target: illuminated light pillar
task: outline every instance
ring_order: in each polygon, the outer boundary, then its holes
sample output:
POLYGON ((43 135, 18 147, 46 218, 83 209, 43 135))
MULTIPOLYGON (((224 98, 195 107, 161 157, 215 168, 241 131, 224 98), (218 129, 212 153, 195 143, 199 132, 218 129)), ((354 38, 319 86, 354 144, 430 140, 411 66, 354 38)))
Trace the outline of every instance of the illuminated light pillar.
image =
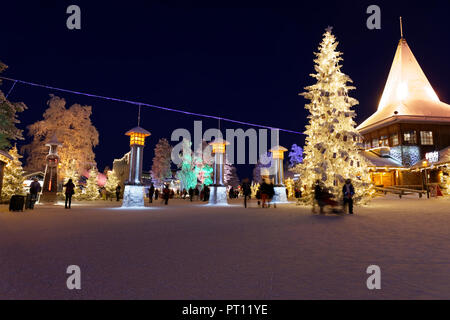
POLYGON ((144 207, 144 187, 142 184, 142 175, 143 153, 143 149, 145 145, 145 137, 152 135, 148 131, 138 126, 126 132, 126 135, 130 136, 130 149, 131 147, 129 162, 129 174, 128 179, 125 183, 124 193, 122 207, 144 207))
POLYGON ((224 184, 224 175, 225 155, 226 147, 229 143, 221 138, 217 139, 210 143, 212 147, 212 151, 214 155, 214 164, 213 171, 214 177, 213 184, 209 186, 210 188, 210 193, 209 204, 218 205, 227 205, 227 192, 226 187, 224 184))
POLYGON ((284 167, 283 169, 284 152, 289 151, 283 147, 278 145, 269 150, 272 154, 273 163, 275 166, 275 175, 274 188, 275 194, 272 200, 273 203, 287 203, 286 188, 284 184, 284 167))
POLYGON ((57 201, 58 174, 59 160, 60 160, 59 156, 57 152, 57 148, 62 145, 57 139, 55 134, 46 145, 49 147, 49 153, 46 157, 46 166, 44 175, 44 179, 42 191, 39 199, 39 203, 51 204, 55 204, 57 201))

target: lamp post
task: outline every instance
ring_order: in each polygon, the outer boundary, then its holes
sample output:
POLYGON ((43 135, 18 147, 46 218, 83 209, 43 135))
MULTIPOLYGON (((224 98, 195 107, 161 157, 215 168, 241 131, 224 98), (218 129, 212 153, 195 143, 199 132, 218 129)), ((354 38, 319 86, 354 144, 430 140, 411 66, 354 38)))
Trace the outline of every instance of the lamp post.
POLYGON ((123 202, 122 207, 144 207, 144 187, 142 184, 142 175, 143 153, 143 149, 145 145, 145 138, 151 135, 148 131, 138 126, 125 133, 126 135, 130 136, 130 146, 129 171, 128 179, 125 183, 123 202))
POLYGON ((214 155, 214 163, 213 172, 214 176, 213 183, 210 187, 210 193, 209 204, 220 205, 227 204, 227 195, 226 188, 224 184, 224 174, 225 158, 226 146, 230 143, 220 138, 210 143, 212 147, 212 151, 214 155))
POLYGON ((38 202, 43 203, 53 204, 57 202, 58 172, 59 162, 60 158, 57 152, 57 148, 62 145, 57 139, 55 134, 47 144, 45 145, 49 147, 49 152, 46 158, 46 166, 44 175, 44 179, 42 192, 38 202))
POLYGON ((272 157, 275 167, 275 178, 274 184, 275 184, 274 188, 275 194, 272 202, 276 203, 280 203, 287 202, 286 189, 284 185, 284 167, 283 169, 284 152, 288 151, 287 149, 281 146, 277 145, 268 151, 272 153, 272 157))

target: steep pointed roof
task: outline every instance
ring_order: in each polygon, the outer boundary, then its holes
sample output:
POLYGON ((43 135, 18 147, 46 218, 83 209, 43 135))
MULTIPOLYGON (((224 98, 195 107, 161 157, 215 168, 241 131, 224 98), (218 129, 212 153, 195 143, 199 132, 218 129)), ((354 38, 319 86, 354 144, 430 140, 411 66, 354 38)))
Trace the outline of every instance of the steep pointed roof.
POLYGON ((432 87, 410 49, 405 39, 402 38, 399 42, 386 84, 376 112, 356 128, 362 133, 393 122, 405 121, 412 122, 450 122, 450 105, 441 102, 432 87))

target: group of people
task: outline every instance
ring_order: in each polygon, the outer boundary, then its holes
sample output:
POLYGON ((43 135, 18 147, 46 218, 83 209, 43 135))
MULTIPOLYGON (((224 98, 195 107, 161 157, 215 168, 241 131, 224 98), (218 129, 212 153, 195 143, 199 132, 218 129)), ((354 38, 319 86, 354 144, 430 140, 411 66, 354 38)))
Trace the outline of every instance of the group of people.
MULTIPOLYGON (((258 201, 258 207, 260 204, 262 208, 269 207, 275 193, 274 185, 272 182, 268 183, 264 180, 263 180, 256 193, 256 197, 258 201)), ((274 207, 276 207, 276 205, 274 202, 274 207)))
POLYGON ((347 206, 349 214, 353 214, 353 198, 355 191, 350 179, 347 179, 342 189, 342 196, 343 194, 342 205, 343 203, 342 209, 339 209, 339 205, 338 201, 334 200, 334 196, 318 179, 316 182, 314 188, 314 192, 313 213, 316 213, 316 205, 319 205, 319 214, 325 214, 324 210, 325 206, 329 205, 333 213, 345 213, 347 206))
POLYGON ((165 184, 161 193, 157 187, 156 189, 153 183, 152 183, 148 191, 148 193, 149 203, 153 203, 153 199, 157 201, 159 197, 161 197, 165 205, 169 205, 168 204, 169 199, 174 197, 175 193, 172 189, 170 189, 168 184, 165 184))

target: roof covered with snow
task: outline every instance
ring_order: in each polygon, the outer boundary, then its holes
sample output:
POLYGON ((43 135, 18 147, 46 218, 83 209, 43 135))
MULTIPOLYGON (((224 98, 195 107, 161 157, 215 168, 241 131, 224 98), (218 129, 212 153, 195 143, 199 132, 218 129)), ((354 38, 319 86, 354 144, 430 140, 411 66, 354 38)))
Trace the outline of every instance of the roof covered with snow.
POLYGON ((425 122, 450 123, 450 105, 441 102, 432 87, 410 49, 405 39, 402 38, 399 42, 386 84, 376 112, 356 128, 362 133, 393 122, 409 121, 407 122, 425 122))
POLYGON ((362 153, 363 155, 369 163, 370 166, 379 167, 403 167, 400 163, 389 157, 384 157, 379 155, 374 152, 370 151, 363 151, 362 153))
POLYGON ((148 131, 139 126, 137 126, 130 130, 125 133, 125 135, 131 135, 133 133, 138 133, 143 134, 147 136, 151 135, 152 134, 148 131))

